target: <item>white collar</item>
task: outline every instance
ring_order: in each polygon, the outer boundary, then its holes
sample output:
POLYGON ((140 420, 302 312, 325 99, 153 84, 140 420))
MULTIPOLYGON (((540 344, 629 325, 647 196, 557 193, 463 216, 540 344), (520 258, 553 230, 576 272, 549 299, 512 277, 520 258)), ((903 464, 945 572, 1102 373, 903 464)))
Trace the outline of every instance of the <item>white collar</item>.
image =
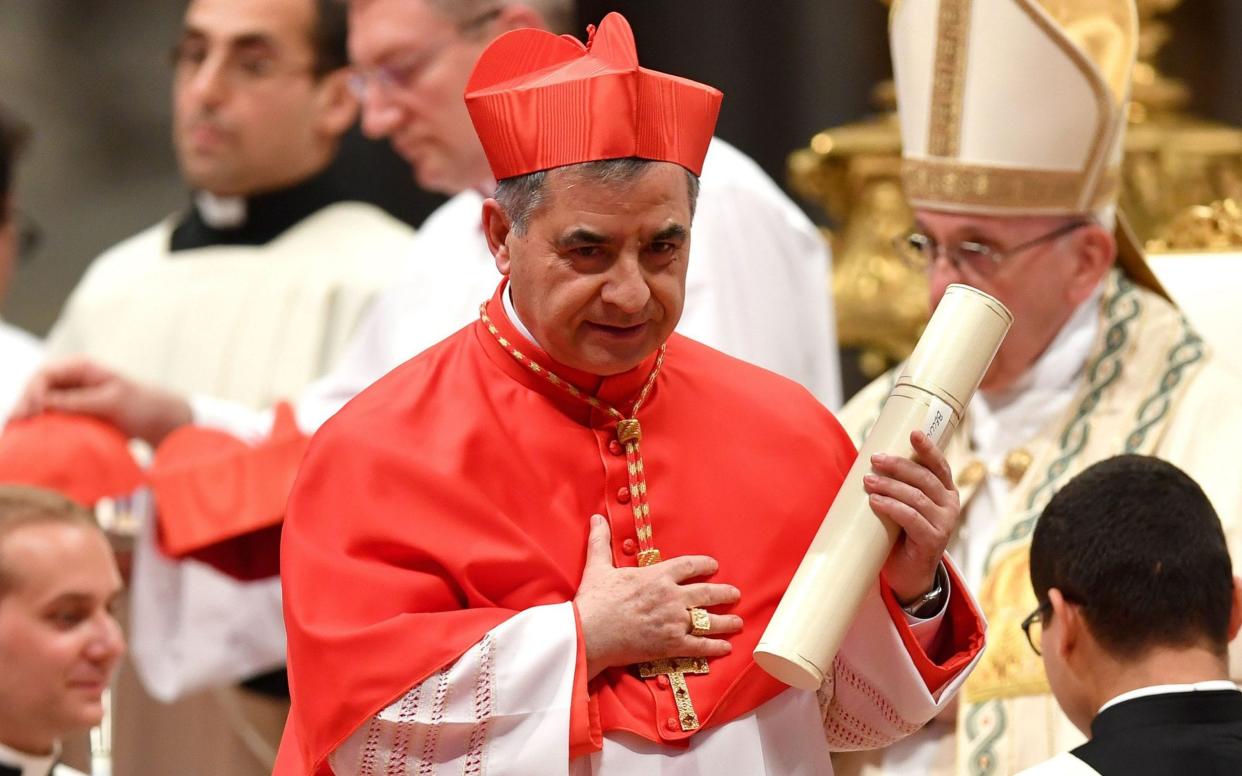
POLYGON ((50 754, 39 756, 28 754, 0 744, 0 763, 21 769, 22 776, 48 776, 60 755, 60 741, 54 743, 53 750, 50 754))
POLYGON ((1024 444, 1049 424, 1055 415, 1061 413, 1072 398, 1074 390, 1097 339, 1100 326, 1099 306, 1104 290, 1103 280, 1087 299, 1078 306, 1043 353, 1011 387, 1001 392, 978 392, 971 404, 972 424, 972 438, 978 454, 986 461, 1001 460, 1012 448, 1024 444))
POLYGON ((512 325, 532 344, 538 345, 538 343, 519 317, 511 299, 511 286, 506 285, 505 291, 502 295, 503 307, 507 317, 512 325))
POLYGON ((1143 697, 1165 694, 1193 692, 1221 691, 1223 690, 1242 691, 1234 682, 1227 680, 1209 680, 1191 684, 1176 684, 1156 685, 1137 689, 1118 695, 1101 706, 1097 714, 1101 713, 1107 709, 1123 702, 1143 697))
POLYGON ((202 220, 209 226, 215 229, 236 229, 245 223, 247 215, 247 200, 242 197, 226 197, 218 196, 206 191, 197 191, 194 196, 195 205, 202 220))

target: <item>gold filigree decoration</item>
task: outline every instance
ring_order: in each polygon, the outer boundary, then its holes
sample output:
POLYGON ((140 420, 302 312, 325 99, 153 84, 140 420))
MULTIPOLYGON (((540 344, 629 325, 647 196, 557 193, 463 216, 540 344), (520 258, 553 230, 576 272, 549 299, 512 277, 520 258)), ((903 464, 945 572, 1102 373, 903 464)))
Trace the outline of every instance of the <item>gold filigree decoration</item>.
POLYGON ((683 732, 699 729, 701 723, 693 706, 685 679, 685 674, 706 674, 710 672, 706 658, 671 658, 639 664, 640 677, 647 679, 663 675, 667 676, 678 711, 678 721, 683 732))
MULTIPOLYGON (((974 206, 993 212, 1001 208, 1016 208, 1024 212, 1073 213, 1082 212, 1079 201, 1088 182, 1087 174, 1076 172, 978 166, 935 160, 906 160, 902 166, 903 184, 907 199, 917 207, 922 201, 938 204, 950 203, 967 207, 974 206)), ((1089 211, 1102 206, 1115 199, 1118 183, 1118 173, 1114 170, 1106 173, 1105 181, 1096 191, 1089 211)))
POLYGON ((1158 237, 1148 243, 1148 250, 1161 251, 1197 252, 1235 249, 1242 245, 1242 208, 1237 200, 1229 198, 1206 205, 1192 206, 1171 220, 1164 228, 1158 237))
POLYGON ((941 0, 939 8, 937 43, 933 79, 933 88, 928 146, 930 155, 940 157, 956 156, 960 145, 962 104, 964 97, 966 67, 968 56, 969 24, 972 0, 941 0))

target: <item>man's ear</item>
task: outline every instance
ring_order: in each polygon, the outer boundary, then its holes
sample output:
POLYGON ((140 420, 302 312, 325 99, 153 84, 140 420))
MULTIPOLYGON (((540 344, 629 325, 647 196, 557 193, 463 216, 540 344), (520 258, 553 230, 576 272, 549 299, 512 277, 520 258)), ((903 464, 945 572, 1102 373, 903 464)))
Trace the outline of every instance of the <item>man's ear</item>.
POLYGON ((1232 608, 1229 623, 1228 637, 1230 642, 1234 639, 1242 628, 1242 577, 1234 575, 1233 579, 1232 602, 1232 608))
POLYGON ((1114 263, 1117 248, 1114 235, 1102 226, 1093 222, 1081 228, 1073 236, 1074 254, 1077 260, 1072 270, 1067 289, 1069 300, 1076 306, 1087 300, 1114 263))
POLYGON ((512 231, 512 226, 508 216, 503 207, 493 198, 488 198, 483 202, 482 215, 483 230, 487 240, 489 249, 493 255, 497 269, 503 276, 508 276, 510 272, 511 256, 507 241, 512 231))
POLYGON ((321 133, 328 139, 335 142, 350 128, 358 117, 359 105, 348 85, 349 72, 347 68, 341 68, 323 76, 317 86, 316 99, 318 114, 317 124, 321 133))
POLYGON ((1049 633, 1049 626, 1045 624, 1043 633, 1053 636, 1053 642, 1049 645, 1050 649, 1055 650, 1062 660, 1068 664, 1079 649, 1081 641, 1084 635, 1085 623, 1077 606, 1066 601, 1059 589, 1051 587, 1048 592, 1049 603, 1052 608, 1049 622, 1056 622, 1057 626, 1049 633))

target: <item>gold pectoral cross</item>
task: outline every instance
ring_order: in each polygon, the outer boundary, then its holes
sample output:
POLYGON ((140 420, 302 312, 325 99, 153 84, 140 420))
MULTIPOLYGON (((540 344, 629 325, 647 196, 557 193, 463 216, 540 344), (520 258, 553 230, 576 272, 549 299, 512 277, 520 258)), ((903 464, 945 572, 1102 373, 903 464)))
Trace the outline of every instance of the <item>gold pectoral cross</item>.
POLYGON ((639 675, 645 679, 663 675, 668 676, 670 685, 678 711, 678 720, 683 731, 691 731, 700 728, 700 722, 693 706, 685 679, 685 674, 708 674, 710 670, 706 658, 668 658, 639 664, 639 675))

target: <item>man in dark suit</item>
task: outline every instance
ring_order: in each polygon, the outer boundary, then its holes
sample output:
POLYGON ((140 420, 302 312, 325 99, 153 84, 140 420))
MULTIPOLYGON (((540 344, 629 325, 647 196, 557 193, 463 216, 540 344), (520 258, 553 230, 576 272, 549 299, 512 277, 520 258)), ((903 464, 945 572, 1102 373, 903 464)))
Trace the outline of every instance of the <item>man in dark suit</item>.
POLYGON ((1079 474, 1052 499, 1037 522, 1031 548, 1031 580, 1039 606, 1023 624, 1033 648, 1042 655, 1051 688, 1064 712, 1091 740, 1072 751, 1025 772, 1026 776, 1093 774, 1136 776, 1179 773, 1207 776, 1242 773, 1242 692, 1228 679, 1227 646, 1242 625, 1242 579, 1232 576, 1230 559, 1218 517, 1200 487, 1177 467, 1155 458, 1126 454, 1097 463, 1079 474))

